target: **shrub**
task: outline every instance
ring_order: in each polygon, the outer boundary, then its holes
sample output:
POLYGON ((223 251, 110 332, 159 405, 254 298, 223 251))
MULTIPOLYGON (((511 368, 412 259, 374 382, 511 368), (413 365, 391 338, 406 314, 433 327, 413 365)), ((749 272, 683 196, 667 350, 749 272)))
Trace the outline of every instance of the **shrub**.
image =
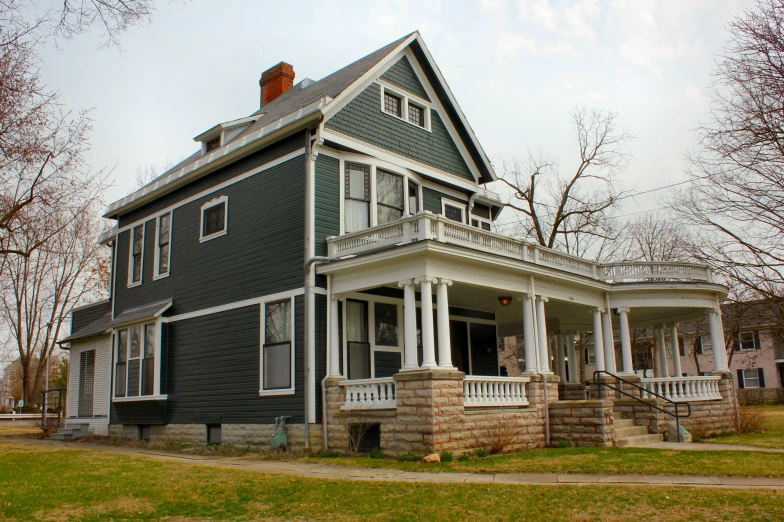
POLYGON ((479 448, 475 450, 476 457, 483 458, 487 457, 490 454, 488 450, 483 448, 479 448))
POLYGON ((331 450, 327 449, 329 450, 323 450, 318 453, 318 457, 323 458, 337 458, 341 456, 340 452, 339 452, 335 450, 331 450))
POLYGON ((372 449, 369 455, 371 459, 383 459, 384 457, 383 451, 379 448, 376 448, 372 449))
POLYGON ((502 453, 514 440, 518 432, 513 420, 509 419, 505 419, 498 417, 491 428, 488 429, 488 437, 490 441, 489 454, 495 454, 502 453))
POLYGON ((441 462, 452 462, 454 457, 453 453, 452 453, 448 451, 442 451, 440 454, 440 458, 441 462))
POLYGON ((398 461, 403 462, 415 462, 419 460, 417 456, 409 452, 402 454, 398 457, 398 461))
POLYGON ((463 453, 457 457, 457 461, 460 462, 467 462, 471 460, 471 458, 470 454, 466 453, 463 453))
POLYGON ((762 426, 766 420, 766 414, 764 410, 751 408, 746 406, 739 406, 738 415, 734 418, 735 430, 737 434, 742 435, 761 431, 762 426))

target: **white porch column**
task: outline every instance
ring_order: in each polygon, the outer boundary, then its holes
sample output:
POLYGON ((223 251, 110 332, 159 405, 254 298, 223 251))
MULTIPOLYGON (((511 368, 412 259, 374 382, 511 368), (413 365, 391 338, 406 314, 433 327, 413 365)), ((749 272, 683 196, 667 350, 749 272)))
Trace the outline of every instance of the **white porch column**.
POLYGON ((726 348, 725 348, 720 315, 715 310, 709 311, 709 320, 710 332, 713 350, 714 364, 714 372, 729 372, 726 353, 726 348))
POLYGON ((605 364, 607 371, 612 374, 616 374, 617 370, 615 356, 614 339, 613 335, 610 309, 606 309, 602 316, 604 350, 605 364))
POLYGON ((568 365, 568 382, 573 383, 580 383, 579 374, 580 366, 577 360, 577 356, 575 346, 575 335, 571 333, 566 335, 566 350, 569 364, 568 365))
POLYGON ((665 335, 663 326, 656 329, 657 339, 657 350, 659 361, 658 370, 659 368, 659 377, 669 377, 669 372, 666 354, 665 335))
POLYGON ((671 340, 671 347, 674 366, 674 377, 682 377, 682 372, 679 345, 678 339, 677 326, 676 324, 672 324, 670 328, 671 340))
POLYGON ((329 299, 329 304, 330 308, 329 313, 330 318, 329 331, 329 368, 328 377, 340 377, 340 367, 341 349, 339 339, 339 300, 337 296, 333 295, 329 299))
POLYGON ((552 374, 550 367, 550 358, 548 352, 548 339, 546 326, 545 305, 549 298, 542 296, 536 296, 536 313, 537 331, 539 354, 539 372, 543 374, 552 374))
POLYGON ((449 319, 448 292, 447 288, 452 285, 452 281, 447 279, 442 278, 438 280, 437 289, 437 315, 439 368, 450 369, 454 369, 451 359, 451 345, 449 319))
POLYGON ((603 329, 602 322, 603 308, 597 308, 592 311, 593 315, 593 337, 594 345, 595 367, 597 371, 605 371, 606 369, 604 356, 603 329))
POLYGON ((535 331, 533 320, 533 308, 532 299, 529 294, 524 294, 522 300, 524 339, 524 348, 526 363, 526 367, 525 374, 537 374, 537 365, 535 331))
POLYGON ((620 333, 622 352, 622 365, 623 367, 621 375, 634 375, 633 361, 630 336, 630 331, 628 321, 629 308, 618 308, 620 328, 620 333))
POLYGON ((566 351, 564 347, 564 335, 559 332, 556 336, 556 345, 557 349, 555 351, 558 363, 558 374, 562 382, 567 382, 566 363, 566 351))
POLYGON ((402 281, 397 285, 404 288, 404 365, 403 370, 415 370, 419 368, 418 361, 416 327, 416 309, 415 286, 413 279, 402 281))
POLYGON ((423 355, 422 368, 436 368, 434 335, 433 314, 432 294, 431 285, 436 281, 432 278, 426 277, 421 277, 415 281, 420 284, 421 300, 421 312, 422 316, 421 323, 421 331, 423 351, 423 355))

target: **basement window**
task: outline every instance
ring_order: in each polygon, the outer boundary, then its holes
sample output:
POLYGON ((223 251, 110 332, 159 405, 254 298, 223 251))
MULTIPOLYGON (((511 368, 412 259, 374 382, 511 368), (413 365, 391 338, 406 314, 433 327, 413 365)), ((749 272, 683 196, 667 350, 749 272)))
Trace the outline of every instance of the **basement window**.
POLYGON ((218 445, 222 444, 222 425, 207 425, 207 445, 218 445))
POLYGON ((138 439, 149 444, 150 440, 150 425, 138 425, 138 439))

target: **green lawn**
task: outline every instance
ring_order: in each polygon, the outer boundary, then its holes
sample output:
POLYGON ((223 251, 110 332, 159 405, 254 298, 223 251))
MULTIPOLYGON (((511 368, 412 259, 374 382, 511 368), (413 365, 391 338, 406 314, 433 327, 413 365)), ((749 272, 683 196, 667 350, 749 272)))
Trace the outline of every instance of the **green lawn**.
POLYGON ((766 417, 766 420, 762 428, 761 432, 742 435, 723 436, 705 440, 702 442, 724 444, 737 444, 768 448, 775 448, 784 449, 784 406, 780 405, 773 406, 769 405, 767 406, 758 406, 748 407, 751 409, 763 411, 766 417))
POLYGON ((784 477, 784 453, 743 452, 733 451, 676 451, 646 448, 566 448, 562 449, 548 449, 489 457, 481 459, 474 457, 470 461, 433 464, 403 462, 382 459, 354 458, 308 459, 328 464, 354 467, 403 469, 409 471, 495 473, 573 473, 606 474, 691 475, 762 477, 784 477))
POLYGON ((641 520, 771 520, 784 518, 784 493, 759 490, 724 490, 708 488, 468 485, 358 482, 306 479, 164 462, 99 452, 56 449, 0 442, 0 518, 11 520, 155 520, 163 518, 177 520, 288 520, 292 519, 355 520, 372 518, 382 520, 462 520, 471 518, 497 520, 641 520))

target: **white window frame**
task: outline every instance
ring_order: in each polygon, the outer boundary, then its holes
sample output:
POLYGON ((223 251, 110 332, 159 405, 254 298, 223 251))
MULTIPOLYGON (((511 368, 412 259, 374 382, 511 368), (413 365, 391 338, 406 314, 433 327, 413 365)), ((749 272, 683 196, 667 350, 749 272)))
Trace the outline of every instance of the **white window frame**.
POLYGON ((116 328, 113 329, 112 366, 111 398, 113 402, 130 402, 160 400, 166 400, 168 395, 161 395, 160 391, 161 371, 161 327, 162 321, 159 319, 142 321, 116 328), (145 325, 155 324, 154 345, 154 374, 153 395, 143 395, 128 397, 128 364, 131 360, 130 356, 126 357, 126 388, 124 397, 116 397, 116 387, 117 371, 116 365, 118 360, 119 340, 120 337, 119 332, 123 330, 128 330, 127 343, 127 348, 130 353, 130 329, 137 326, 141 327, 141 335, 139 379, 140 393, 142 384, 142 362, 144 358, 145 325))
POLYGON ((459 223, 466 224, 467 209, 467 205, 445 198, 441 198, 442 208, 442 216, 447 219, 445 209, 447 205, 452 207, 461 209, 462 220, 459 223))
POLYGON ((146 237, 146 221, 130 228, 129 249, 129 259, 128 264, 127 285, 128 288, 139 286, 142 284, 144 272, 144 260, 146 237), (133 253, 134 231, 141 226, 142 232, 141 266, 140 273, 140 277, 139 281, 133 281, 133 253))
POLYGON ((380 87, 380 108, 383 114, 405 122, 410 125, 428 132, 432 132, 431 125, 431 116, 432 104, 425 100, 396 86, 394 86, 381 80, 376 80, 380 87), (390 113, 385 110, 385 93, 387 93, 401 99, 401 116, 390 113), (409 103, 423 109, 424 126, 421 126, 408 120, 408 107, 409 103))
POLYGON ((169 211, 157 216, 156 221, 155 247, 153 280, 161 279, 169 276, 171 268, 171 254, 172 234, 173 212, 169 211), (162 217, 167 215, 169 216, 169 242, 167 246, 168 250, 168 257, 169 261, 166 273, 159 273, 160 251, 160 232, 161 228, 160 225, 162 217))
POLYGON ((259 358, 259 396, 272 396, 293 395, 296 389, 295 376, 295 362, 296 344, 295 340, 296 324, 296 319, 295 296, 289 297, 291 318, 290 325, 291 350, 290 355, 291 359, 290 363, 291 373, 290 377, 291 387, 283 389, 274 389, 266 390, 263 388, 264 380, 264 346, 266 339, 266 308, 267 304, 272 304, 287 300, 285 299, 270 299, 265 301, 260 304, 260 335, 259 358))
POLYGON ((700 337, 701 349, 701 354, 712 354, 715 352, 714 351, 712 343, 712 338, 708 335, 701 335, 700 337), (710 344, 710 349, 706 351, 705 344, 705 340, 707 340, 710 344))
POLYGON ((760 384, 759 373, 762 370, 758 368, 751 369, 742 369, 743 376, 743 380, 744 388, 749 389, 753 389, 760 388, 760 384), (749 386, 748 381, 749 377, 747 377, 747 372, 751 372, 755 372, 756 376, 752 379, 758 383, 754 386, 749 386))
POLYGON ((738 333, 738 352, 747 352, 756 350, 762 348, 757 346, 757 340, 760 340, 761 345, 761 341, 758 331, 744 331, 738 333), (743 345, 742 338, 743 334, 751 334, 752 338, 753 347, 744 349, 742 346, 743 345))
POLYGON ((226 235, 228 231, 228 196, 224 195, 223 196, 217 197, 203 204, 200 209, 200 229, 199 227, 200 242, 204 242, 226 235), (206 236, 204 234, 204 215, 206 210, 221 204, 225 204, 224 219, 224 225, 223 230, 206 236))
POLYGON ((472 213, 469 217, 469 225, 473 227, 472 221, 477 220, 480 225, 479 227, 474 227, 484 231, 492 231, 492 226, 493 224, 491 220, 476 215, 472 213), (483 228, 481 226, 482 223, 486 223, 490 226, 490 230, 486 230, 483 228))

